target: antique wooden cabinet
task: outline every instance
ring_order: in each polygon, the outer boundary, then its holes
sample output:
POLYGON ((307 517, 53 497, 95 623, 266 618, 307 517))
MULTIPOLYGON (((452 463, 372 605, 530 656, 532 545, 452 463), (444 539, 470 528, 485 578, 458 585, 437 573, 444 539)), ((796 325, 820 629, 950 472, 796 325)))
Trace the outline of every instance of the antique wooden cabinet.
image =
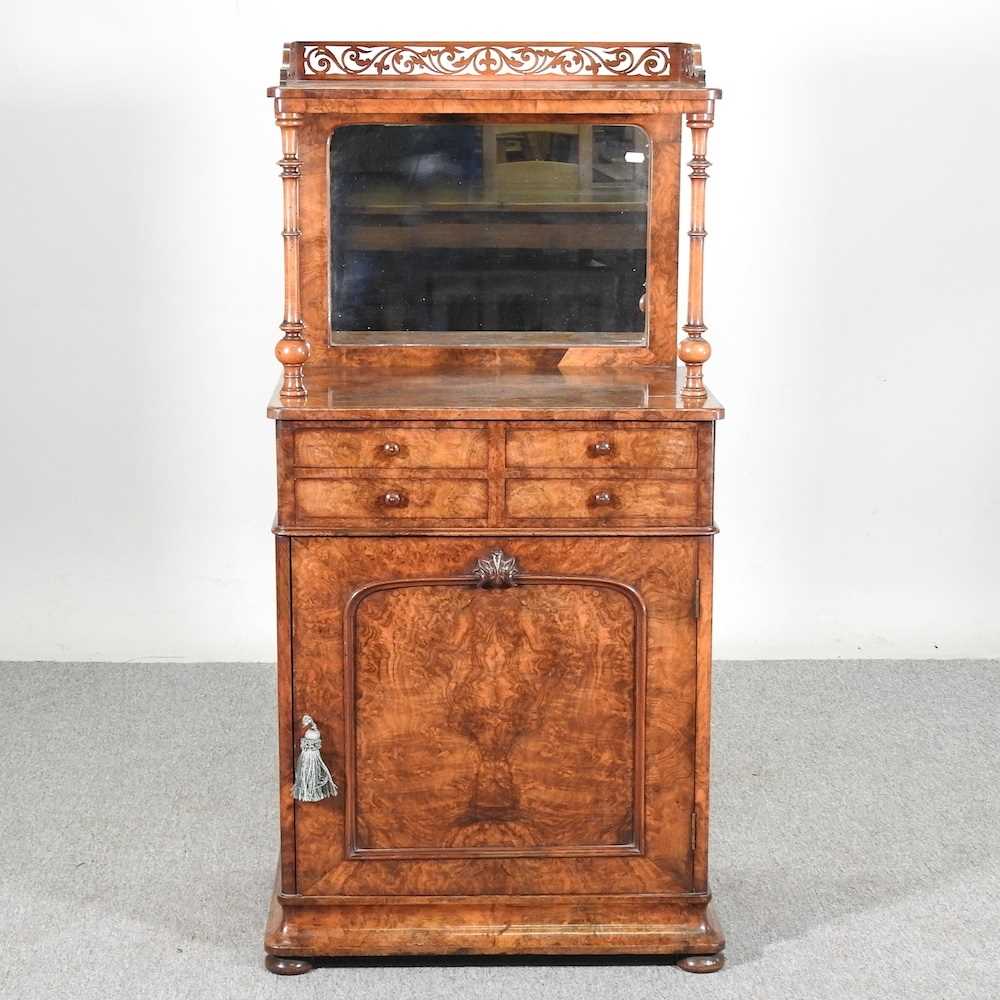
POLYGON ((277 353, 284 375, 268 411, 277 426, 277 559, 281 849, 265 945, 269 970, 287 975, 308 971, 314 956, 406 954, 664 954, 691 972, 721 968, 723 936, 711 908, 707 876, 714 429, 723 409, 704 387, 702 369, 710 354, 702 313, 705 151, 718 91, 706 88, 698 46, 678 43, 294 43, 286 47, 281 83, 272 89, 283 148, 285 307, 277 353), (678 345, 679 197, 684 126, 692 139, 686 319, 678 345))

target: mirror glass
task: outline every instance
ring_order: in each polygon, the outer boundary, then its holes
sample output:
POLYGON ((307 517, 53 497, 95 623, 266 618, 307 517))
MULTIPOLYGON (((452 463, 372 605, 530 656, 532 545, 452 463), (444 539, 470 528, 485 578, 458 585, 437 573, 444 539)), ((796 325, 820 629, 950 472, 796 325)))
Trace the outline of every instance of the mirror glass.
POLYGON ((647 328, 640 302, 646 279, 650 148, 646 133, 634 126, 553 122, 544 124, 383 124, 342 126, 332 132, 330 153, 331 229, 331 343, 343 345, 532 346, 644 346, 647 328))

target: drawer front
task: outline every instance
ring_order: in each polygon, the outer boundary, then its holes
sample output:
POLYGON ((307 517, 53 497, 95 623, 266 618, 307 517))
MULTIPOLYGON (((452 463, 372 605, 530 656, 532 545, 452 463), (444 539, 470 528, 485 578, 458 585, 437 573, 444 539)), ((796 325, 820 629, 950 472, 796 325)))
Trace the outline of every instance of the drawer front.
POLYGON ((694 469, 697 464, 697 429, 692 426, 674 426, 657 428, 596 426, 592 429, 508 429, 506 439, 506 459, 508 467, 539 468, 603 468, 694 469))
POLYGON ((295 505, 299 521, 381 522, 399 520, 485 521, 488 505, 488 489, 486 480, 464 479, 445 480, 384 478, 358 479, 298 478, 295 483, 295 505))
POLYGON ((589 479, 509 479, 506 484, 506 515, 513 520, 533 519, 541 521, 616 521, 648 524, 675 525, 693 523, 697 512, 697 483, 693 481, 623 479, 605 480, 589 479))
POLYGON ((387 428, 340 429, 328 428, 300 429, 295 432, 294 449, 294 465, 301 467, 386 469, 433 468, 486 468, 488 451, 486 431, 482 429, 387 428))

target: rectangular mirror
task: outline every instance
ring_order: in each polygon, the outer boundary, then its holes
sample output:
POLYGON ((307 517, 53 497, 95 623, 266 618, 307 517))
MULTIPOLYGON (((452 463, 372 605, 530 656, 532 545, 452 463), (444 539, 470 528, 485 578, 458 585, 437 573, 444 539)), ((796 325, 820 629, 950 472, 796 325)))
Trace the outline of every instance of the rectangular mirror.
POLYGON ((382 124, 342 126, 332 132, 330 149, 331 237, 331 343, 336 345, 531 346, 645 346, 648 338, 640 300, 646 288, 650 143, 644 131, 636 126, 555 122, 539 124, 382 124))

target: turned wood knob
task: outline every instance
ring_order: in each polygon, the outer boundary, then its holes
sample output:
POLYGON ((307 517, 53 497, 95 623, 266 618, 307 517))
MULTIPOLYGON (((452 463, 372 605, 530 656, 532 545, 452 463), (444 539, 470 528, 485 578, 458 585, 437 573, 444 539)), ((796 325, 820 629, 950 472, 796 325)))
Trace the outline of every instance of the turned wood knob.
POLYGON ((592 497, 592 503, 596 506, 611 506, 614 502, 614 495, 606 490, 601 490, 594 493, 592 497))
POLYGON ((379 499, 384 507, 401 507, 406 505, 407 501, 406 494, 400 491, 388 491, 379 499))
POLYGON ((382 452, 388 456, 394 456, 400 454, 400 446, 397 442, 389 442, 382 444, 382 452))
POLYGON ((614 452, 614 447, 612 442, 605 440, 601 440, 591 444, 590 449, 591 455, 598 456, 605 456, 610 455, 614 452))

